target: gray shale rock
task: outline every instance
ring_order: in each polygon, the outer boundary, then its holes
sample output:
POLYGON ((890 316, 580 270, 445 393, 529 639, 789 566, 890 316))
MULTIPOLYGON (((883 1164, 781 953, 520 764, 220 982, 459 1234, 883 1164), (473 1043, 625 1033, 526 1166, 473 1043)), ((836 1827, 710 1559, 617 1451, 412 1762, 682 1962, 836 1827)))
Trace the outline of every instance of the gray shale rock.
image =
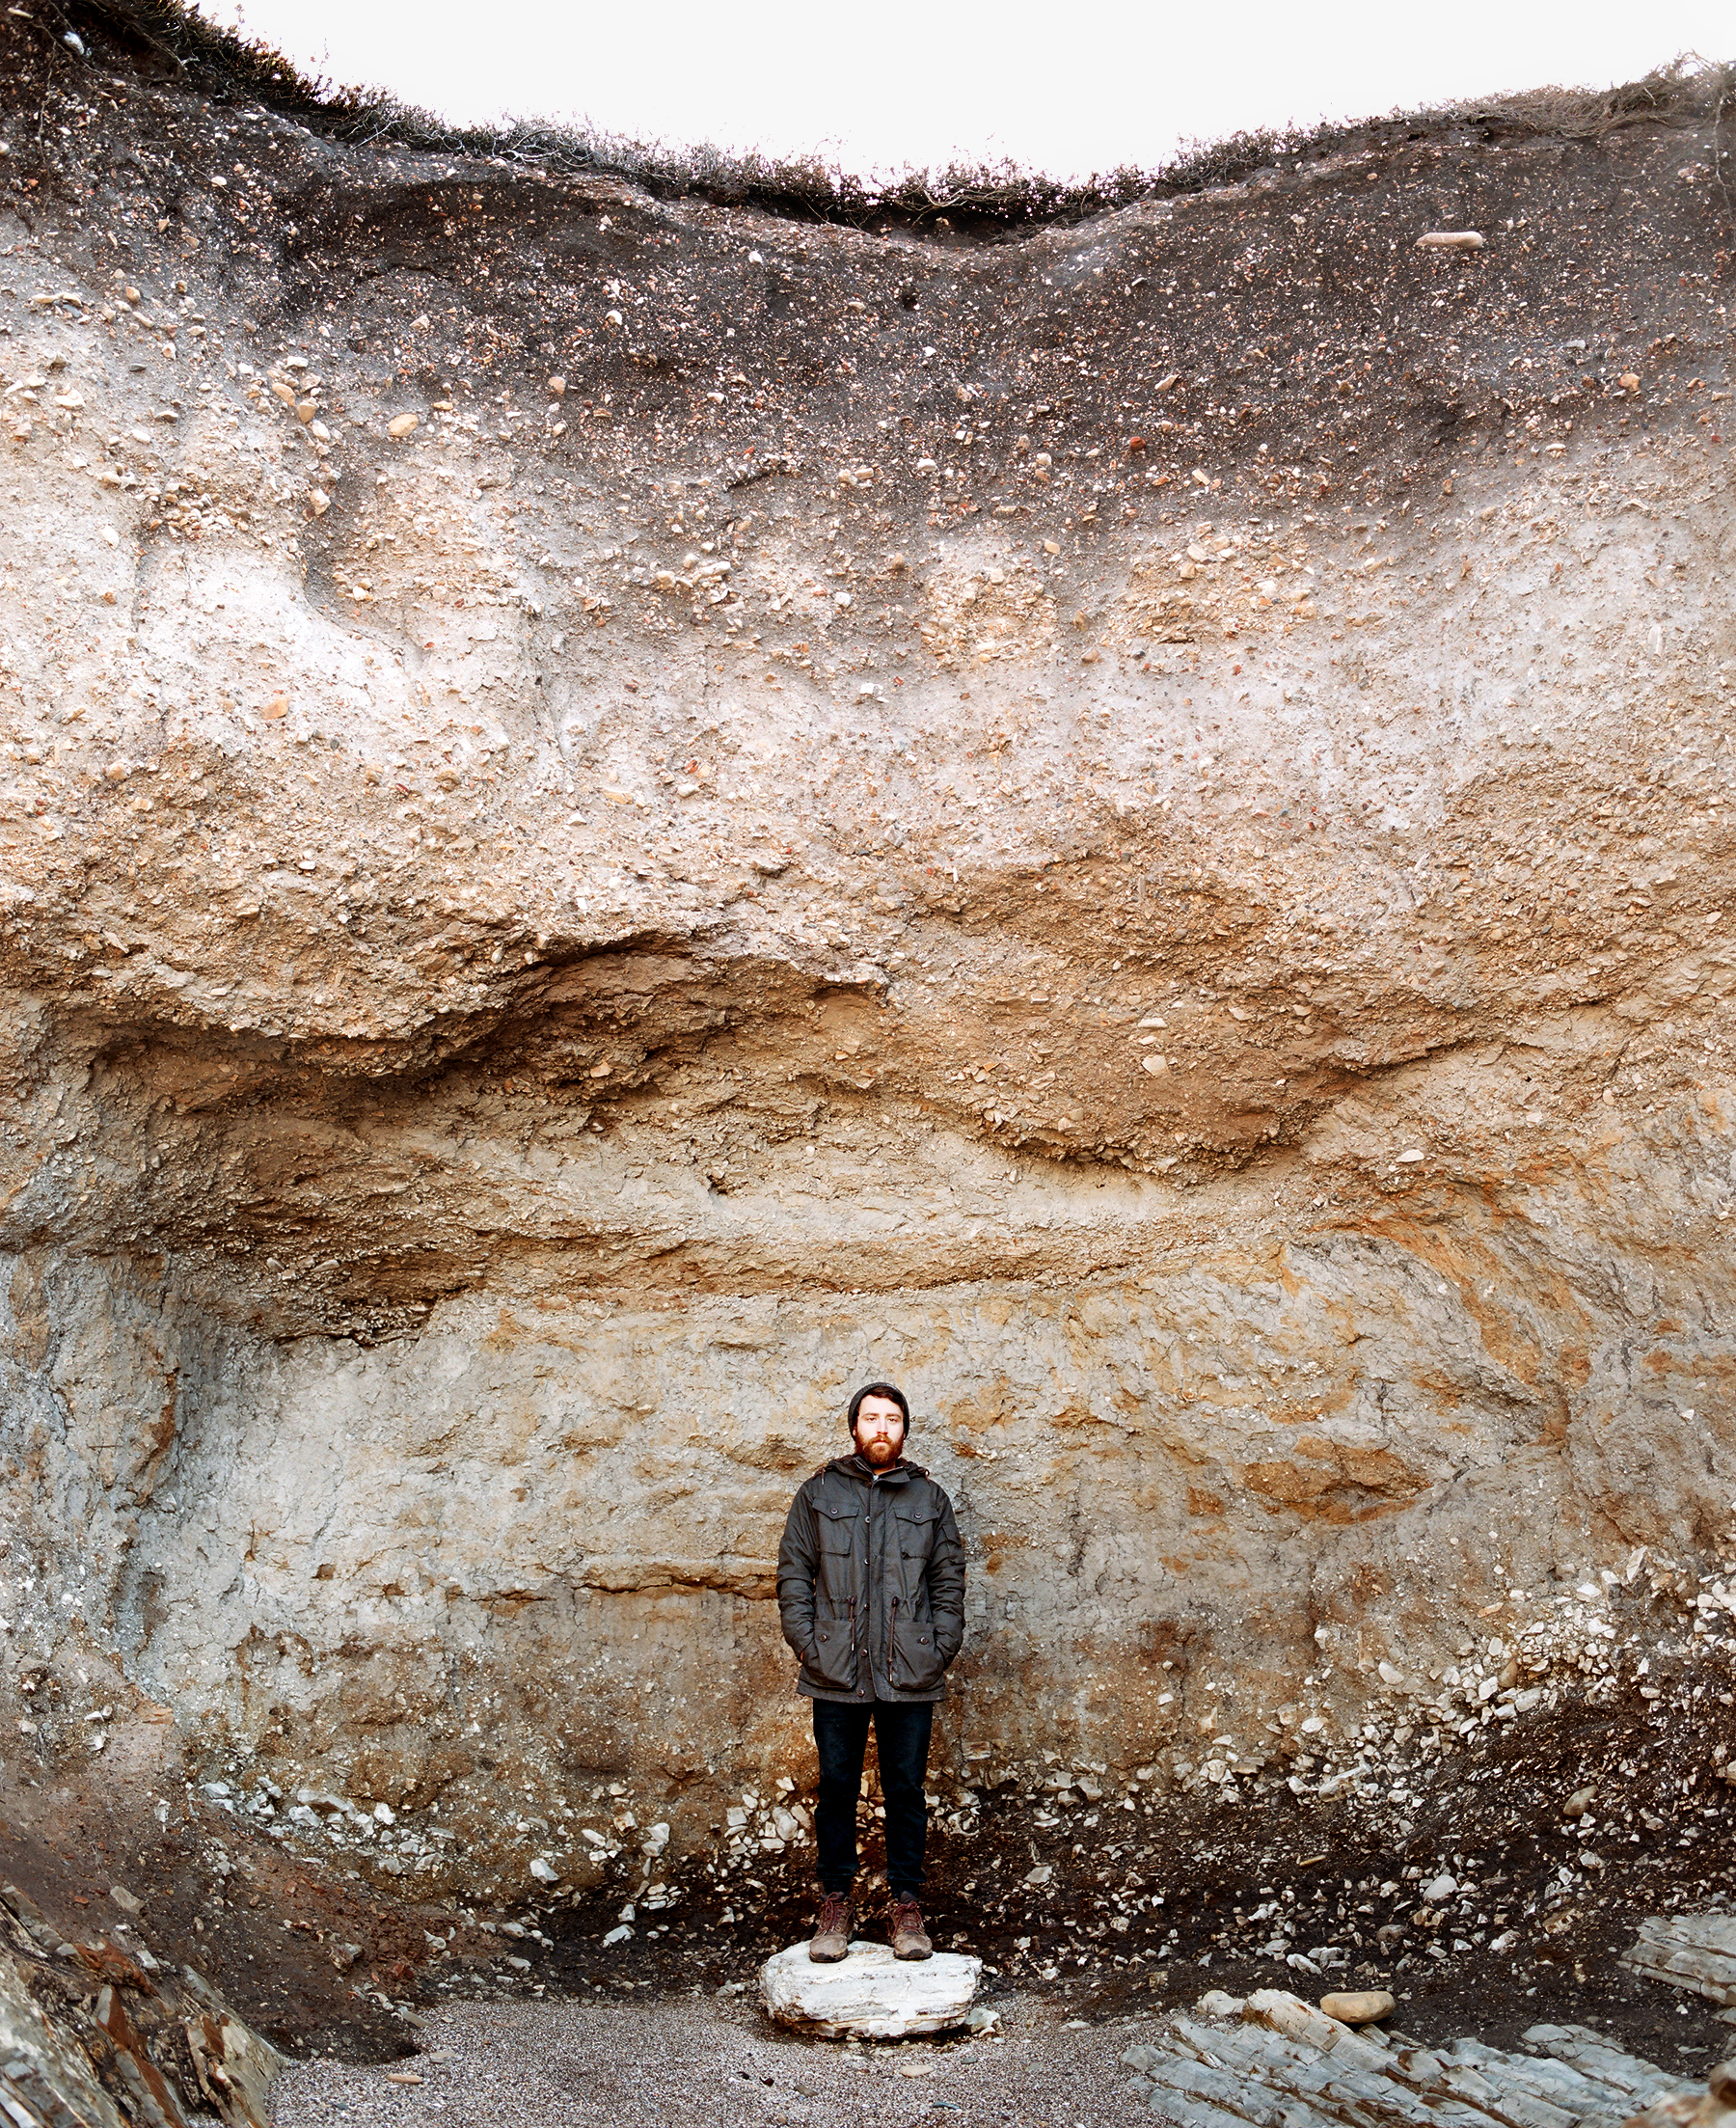
POLYGON ((1428 2051, 1399 2039, 1390 2050, 1369 2043, 1295 1997, 1275 1989, 1250 1995, 1238 2025, 1211 2025, 1178 2015, 1163 2044, 1131 2046, 1121 2056, 1153 2113, 1180 2128, 1370 2128, 1370 2123, 1419 2128, 1447 2119, 1466 2128, 1615 2128, 1641 2107, 1697 2097, 1695 2086, 1610 2046, 1598 2033, 1580 2027, 1533 2026, 1524 2036, 1541 2056, 1509 2055, 1466 2038, 1428 2051))
POLYGON ((0 2114, 11 2128, 56 2128, 70 2120, 80 2128, 122 2128, 122 2114, 101 2087, 82 2048, 53 2028, 30 1994, 25 1965, 0 1948, 0 2114))
POLYGON ((1736 2008, 1736 1914, 1700 1913, 1649 1918, 1642 1923, 1638 1940, 1624 1955, 1622 1962, 1638 1972, 1693 1991, 1722 2005, 1736 2008))
POLYGON ((241 2018, 203 1975, 189 1965, 174 1970, 105 1938, 53 1944, 57 1932, 16 1884, 0 1885, 0 2128, 120 2128, 126 2121, 151 2128, 176 2128, 215 2115, 228 2128, 265 2128, 271 2116, 271 2087, 286 2058, 241 2018))
POLYGON ((1736 2064, 1727 2061, 1713 2069, 1705 2094, 1692 2091, 1661 2100, 1633 2118, 1625 2128, 1736 2128, 1736 2064))

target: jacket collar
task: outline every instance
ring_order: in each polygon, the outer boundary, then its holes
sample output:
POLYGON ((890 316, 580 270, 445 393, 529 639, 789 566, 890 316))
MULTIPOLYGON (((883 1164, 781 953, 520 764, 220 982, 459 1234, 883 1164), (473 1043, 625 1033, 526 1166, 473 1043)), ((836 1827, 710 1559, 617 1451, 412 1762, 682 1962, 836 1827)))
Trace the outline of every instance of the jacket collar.
POLYGON ((827 1468, 859 1483, 904 1486, 914 1477, 927 1476, 922 1468, 903 1459, 883 1472, 875 1472, 856 1453, 832 1460, 827 1468))

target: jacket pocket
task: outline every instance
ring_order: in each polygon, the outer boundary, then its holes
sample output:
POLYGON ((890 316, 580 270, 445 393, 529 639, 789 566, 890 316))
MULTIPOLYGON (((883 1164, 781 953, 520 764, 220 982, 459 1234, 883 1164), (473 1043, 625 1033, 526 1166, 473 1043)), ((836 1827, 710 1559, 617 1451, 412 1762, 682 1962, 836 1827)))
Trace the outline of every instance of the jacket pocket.
POLYGON ((860 1518, 858 1512, 854 1510, 837 1510, 820 1503, 816 1509, 816 1545, 821 1553, 849 1553, 854 1547, 855 1531, 860 1518))
POLYGON ((948 1664, 937 1648, 935 1624, 931 1618, 913 1616, 895 1600, 891 1613, 889 1682, 895 1692, 919 1693, 935 1690, 942 1678, 948 1664))
POLYGON ((937 1510, 932 1505, 924 1503, 908 1506, 901 1502, 894 1510, 900 1552, 904 1558, 924 1562, 932 1558, 937 1510))
POLYGON ((852 1514, 841 1514, 822 1506, 816 1514, 816 1592, 823 1603, 847 1612, 859 1593, 859 1574, 857 1540, 858 1515, 852 1514))
POLYGON ((853 1620, 849 1615, 841 1617, 822 1618, 817 1621, 813 1639, 805 1659, 805 1668, 811 1681, 831 1690, 854 1691, 856 1685, 856 1655, 853 1620))

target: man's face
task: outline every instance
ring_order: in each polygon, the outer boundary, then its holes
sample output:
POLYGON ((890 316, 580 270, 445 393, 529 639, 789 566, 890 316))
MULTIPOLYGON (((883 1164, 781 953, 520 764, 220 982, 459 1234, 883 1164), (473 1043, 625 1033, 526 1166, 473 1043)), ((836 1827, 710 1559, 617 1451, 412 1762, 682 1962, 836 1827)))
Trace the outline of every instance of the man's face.
POLYGON ((888 1468, 897 1461, 902 1450, 906 1428, 904 1416, 897 1404, 888 1398, 869 1397, 859 1406, 854 1430, 858 1453, 876 1470, 888 1468))

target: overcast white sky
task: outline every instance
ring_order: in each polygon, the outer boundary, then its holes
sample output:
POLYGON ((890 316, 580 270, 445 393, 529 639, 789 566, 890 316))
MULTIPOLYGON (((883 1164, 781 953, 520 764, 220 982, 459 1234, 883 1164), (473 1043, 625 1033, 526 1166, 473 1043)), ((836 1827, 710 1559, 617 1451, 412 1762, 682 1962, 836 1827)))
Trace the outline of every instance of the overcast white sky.
POLYGON ((200 0, 210 18, 240 27, 339 83, 379 85, 457 123, 518 116, 584 120, 600 129, 639 138, 791 153, 817 150, 861 175, 1004 157, 1063 177, 1164 161, 1180 143, 1261 125, 1363 117, 1441 100, 1555 83, 1605 86, 1636 76, 1688 48, 1715 58, 1736 58, 1736 11, 1727 0, 1254 0, 1033 5, 1033 1, 860 0, 852 8, 779 0, 615 0, 608 6, 516 0, 200 0))

